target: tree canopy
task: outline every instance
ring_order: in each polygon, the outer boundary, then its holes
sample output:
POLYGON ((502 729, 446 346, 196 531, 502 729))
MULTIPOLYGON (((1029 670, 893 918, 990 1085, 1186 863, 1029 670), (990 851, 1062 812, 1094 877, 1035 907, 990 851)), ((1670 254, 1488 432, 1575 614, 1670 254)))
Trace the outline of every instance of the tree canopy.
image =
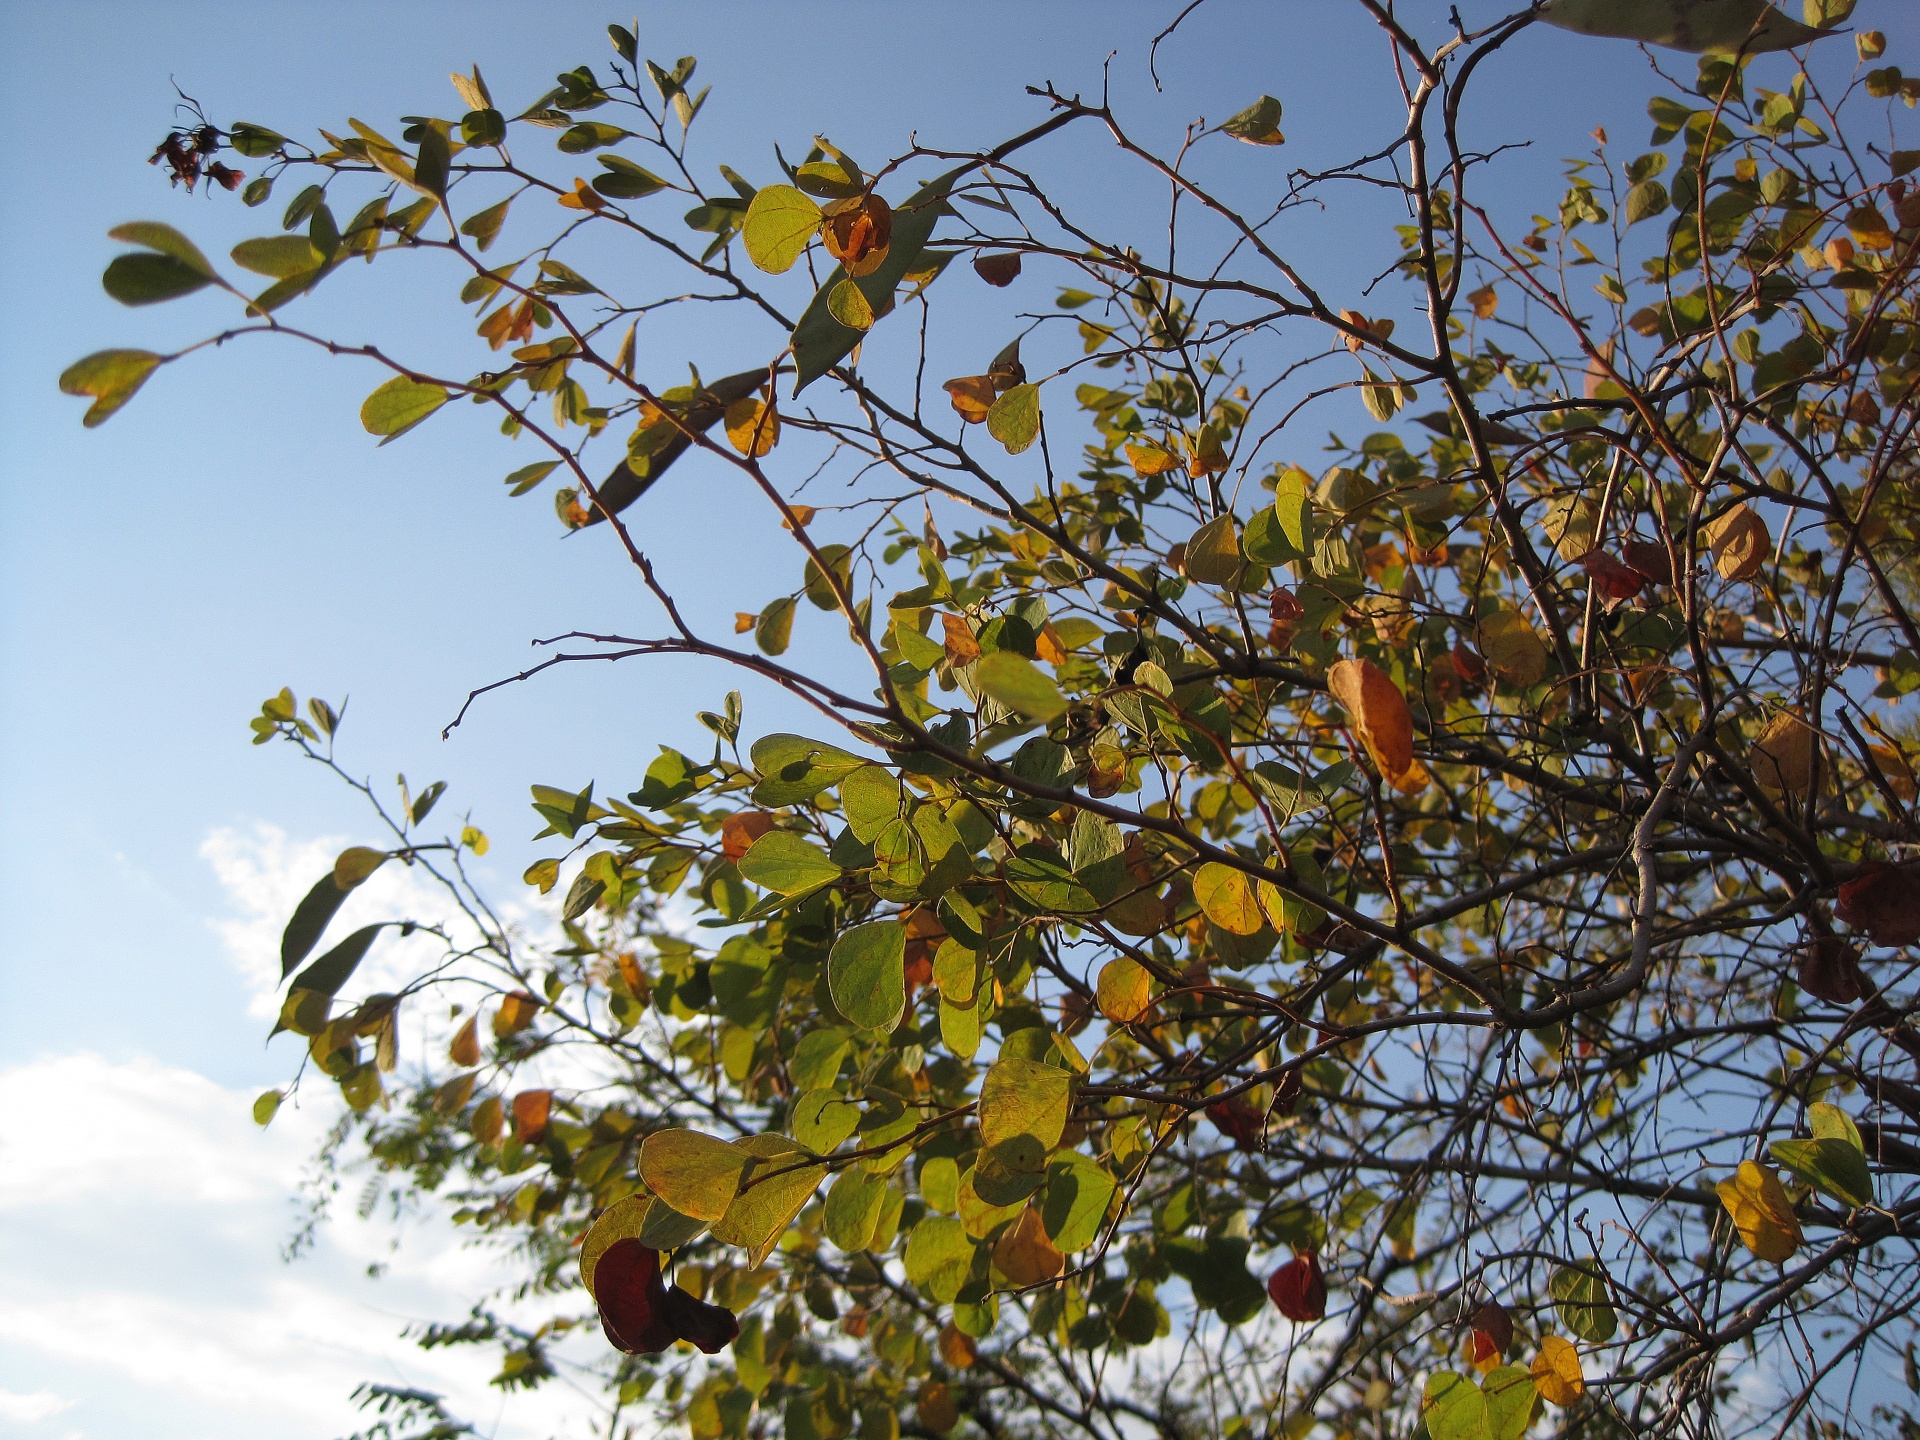
MULTIPOLYGON (((533 454, 505 477, 636 572, 654 628, 559 637, 542 665, 692 655, 738 675, 699 754, 670 749, 609 785, 547 773, 531 795, 551 851, 524 878, 558 906, 551 932, 510 923, 463 865, 487 837, 439 828, 441 785, 391 798, 336 758, 337 711, 284 690, 252 722, 364 791, 373 826, 299 904, 281 947, 295 1086, 336 1085, 346 1107, 329 1154, 437 1206, 525 1262, 514 1316, 490 1296, 422 1341, 498 1346, 508 1388, 582 1376, 606 1398, 610 1436, 665 1413, 701 1440, 890 1440, 909 1435, 1517 1440, 1521 1435, 1912 1434, 1920 1183, 1917 801, 1920 491, 1915 81, 1870 30, 1834 38, 1848 0, 1807 0, 1804 24, 1756 2, 1557 0, 1422 45, 1383 0, 1357 0, 1391 48, 1398 142, 1322 173, 1288 167, 1281 99, 1261 94, 1160 154, 1107 103, 1041 88, 1045 119, 981 152, 921 146, 869 170, 824 136, 713 167, 694 57, 656 63, 629 30, 534 99, 497 100, 476 67, 394 126, 351 120, 306 142, 256 123, 181 128, 155 153, 177 183, 231 189, 281 222, 218 265, 167 224, 125 224, 105 288, 131 306, 217 288, 238 317, 203 346, 274 335, 381 369, 360 421, 384 445, 465 399, 533 454), (1477 93, 1543 21, 1702 52, 1653 99, 1645 150, 1602 135, 1529 220, 1486 198, 1488 156, 1460 138, 1477 93), (788 574, 752 577, 732 636, 701 633, 655 568, 645 495, 696 447, 729 463, 728 523, 780 525, 794 548, 788 574), (328 334, 320 320, 349 263, 405 255, 424 290, 468 306, 475 368, 447 374, 328 334), (1287 219, 1383 193, 1403 210, 1392 269, 1363 295, 1328 293, 1287 219), (1048 189, 1048 145, 1071 126, 1104 135, 1149 239, 1107 234, 1048 189), (348 893, 384 864, 414 866, 459 904, 460 924, 328 930, 348 893), (1026 306, 963 376, 927 374, 925 343, 990 287, 1026 306), (701 305, 734 374, 682 377, 644 342, 649 314, 701 305), (425 934, 406 984, 375 994, 354 978, 370 949, 425 934), (809 710, 806 734, 755 729, 745 699, 775 686, 809 710), (1262 163, 1208 171, 1193 156, 1246 144, 1262 163)), ((96 353, 61 377, 97 425, 195 347, 96 353)), ((452 1436, 469 1428, 431 1395, 369 1386, 377 1433, 452 1436)))

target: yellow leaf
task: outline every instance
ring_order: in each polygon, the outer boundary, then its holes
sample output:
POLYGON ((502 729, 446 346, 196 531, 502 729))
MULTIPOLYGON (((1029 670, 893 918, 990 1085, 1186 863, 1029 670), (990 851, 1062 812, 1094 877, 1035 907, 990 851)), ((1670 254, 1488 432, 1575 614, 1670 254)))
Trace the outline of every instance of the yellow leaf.
POLYGON ((1861 249, 1876 252, 1890 250, 1894 244, 1894 234, 1881 212, 1873 205, 1863 205, 1847 215, 1846 224, 1854 243, 1861 249))
POLYGON ((982 652, 979 644, 963 617, 943 612, 940 617, 943 629, 944 650, 948 665, 962 667, 979 659, 982 652))
POLYGON ((1126 457, 1141 477, 1149 477, 1165 473, 1176 468, 1180 464, 1178 456, 1157 443, 1148 441, 1139 445, 1129 441, 1124 447, 1126 457))
POLYGON ((1818 733, 1797 716, 1783 712, 1769 721, 1755 741, 1750 752, 1750 765, 1755 778, 1763 787, 1773 792, 1804 797, 1814 780, 1819 764, 1818 733))
POLYGON ((343 851, 336 859, 334 870, 334 884, 342 891, 350 891, 362 883, 384 864, 389 857, 388 853, 368 847, 355 846, 343 851))
POLYGON ((1536 1388, 1542 1398, 1559 1407, 1571 1406, 1584 1394, 1585 1386, 1578 1351, 1572 1343, 1559 1336, 1549 1335, 1542 1338, 1539 1351, 1529 1368, 1536 1388))
POLYGON ((773 406, 755 397, 749 396, 733 402, 725 412, 724 422, 728 441, 742 454, 758 458, 770 452, 779 439, 780 423, 777 411, 773 406))
POLYGON ((722 1219, 735 1196, 750 1156, 719 1138, 688 1129, 670 1129, 652 1134, 642 1143, 639 1159, 641 1177, 653 1192, 683 1216, 711 1223, 722 1219))
POLYGON ((1716 1184, 1716 1190, 1729 1213, 1743 1244, 1759 1259, 1782 1264, 1794 1254, 1803 1240, 1799 1223, 1783 1186, 1773 1171, 1749 1160, 1741 1162, 1734 1177, 1716 1184))
POLYGON ((1145 968, 1129 957, 1117 956, 1104 965, 1097 980, 1097 1001, 1102 1014, 1116 1024, 1131 1024, 1142 1018, 1152 1005, 1152 976, 1145 968))
POLYGON ((1548 652, 1544 642, 1522 615, 1515 611, 1501 610, 1481 621, 1479 633, 1480 649, 1489 669, 1502 681, 1523 688, 1538 684, 1545 676, 1548 664, 1548 652))
POLYGON ((1869 751, 1877 767, 1895 795, 1902 800, 1912 802, 1920 792, 1913 769, 1901 751, 1886 745, 1869 745, 1869 751))
POLYGON ((1476 318, 1483 319, 1492 318, 1497 311, 1499 300, 1495 289, 1491 284, 1470 292, 1467 297, 1476 318))
POLYGON ((1194 898, 1208 918, 1221 929, 1237 935, 1257 934, 1265 925, 1265 917, 1258 903, 1252 879, 1240 871, 1216 862, 1209 862, 1198 868, 1193 877, 1194 898))

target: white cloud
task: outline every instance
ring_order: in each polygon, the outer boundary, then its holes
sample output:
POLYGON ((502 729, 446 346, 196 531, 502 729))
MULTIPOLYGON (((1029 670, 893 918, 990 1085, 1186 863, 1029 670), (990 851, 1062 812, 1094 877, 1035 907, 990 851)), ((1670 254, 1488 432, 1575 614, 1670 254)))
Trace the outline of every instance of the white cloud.
MULTIPOLYGON (((250 1015, 269 1019, 279 1013, 280 936, 300 901, 317 880, 331 871, 336 857, 349 842, 334 836, 296 842, 278 827, 259 823, 247 830, 223 828, 211 832, 200 849, 239 914, 211 922, 252 995, 250 1015)), ((349 895, 328 928, 327 945, 366 924, 395 919, 438 925, 470 944, 476 932, 447 891, 415 867, 389 862, 349 895)), ((357 973, 356 983, 368 991, 395 989, 439 943, 429 935, 402 941, 390 932, 375 945, 357 973)))
POLYGON ((0 1418, 23 1424, 30 1424, 50 1417, 72 1408, 75 1401, 48 1390, 42 1390, 31 1393, 19 1393, 0 1389, 0 1418))
POLYGON ((410 1323, 458 1319, 511 1274, 504 1257, 462 1243, 464 1234, 429 1218, 411 1221, 397 1250, 390 1224, 344 1213, 324 1227, 312 1257, 288 1266, 278 1256, 293 1221, 291 1202, 333 1104, 286 1110, 264 1133, 249 1118, 250 1097, 183 1069, 81 1053, 0 1070, 0 1112, 10 1116, 0 1144, 0 1355, 0 1419, 25 1424, 63 1411, 90 1436, 138 1428, 154 1440, 237 1440, 266 1431, 295 1440, 327 1440, 364 1424, 348 1395, 363 1380, 416 1386, 447 1395, 449 1407, 502 1439, 584 1430, 591 1407, 562 1388, 506 1398, 488 1385, 498 1354, 467 1348, 422 1352, 400 1334, 410 1323), (388 1267, 377 1282, 366 1274, 376 1260, 388 1267))

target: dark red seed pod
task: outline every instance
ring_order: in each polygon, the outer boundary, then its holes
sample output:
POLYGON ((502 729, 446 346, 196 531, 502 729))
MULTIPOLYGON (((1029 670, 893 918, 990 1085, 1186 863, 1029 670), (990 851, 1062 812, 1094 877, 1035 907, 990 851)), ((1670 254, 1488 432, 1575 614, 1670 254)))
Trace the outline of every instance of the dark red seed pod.
POLYGON ((1285 1317, 1297 1323, 1316 1321, 1325 1316, 1328 1292, 1316 1252, 1309 1251, 1298 1255, 1275 1272, 1268 1281, 1268 1292, 1275 1305, 1285 1317))
POLYGON ((668 1293, 660 1273, 658 1252, 629 1237, 614 1242, 599 1258, 593 1270, 594 1289, 602 1325, 609 1341, 618 1349, 628 1354, 653 1354, 666 1350, 679 1337, 668 1315, 668 1293))

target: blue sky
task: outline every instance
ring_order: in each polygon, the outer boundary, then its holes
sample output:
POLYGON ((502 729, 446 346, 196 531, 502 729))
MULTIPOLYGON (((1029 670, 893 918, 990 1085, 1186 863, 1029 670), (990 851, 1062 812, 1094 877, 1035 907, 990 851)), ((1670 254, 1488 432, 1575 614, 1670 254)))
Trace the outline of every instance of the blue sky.
MULTIPOLYGON (((0 11, 0 89, 11 170, 0 205, 0 703, 0 954, 0 1113, 32 1116, 0 1141, 0 1432, 39 1437, 236 1437, 267 1425, 293 1440, 344 1434, 355 1379, 401 1377, 452 1389, 504 1434, 547 1433, 550 1413, 498 1404, 478 1370, 428 1366, 395 1337, 408 1319, 456 1311, 486 1265, 428 1226, 383 1281, 363 1276, 388 1243, 377 1227, 345 1223, 306 1262, 281 1266, 291 1188, 323 1116, 296 1117, 261 1137, 244 1120, 246 1098, 286 1077, 292 1055, 262 1047, 261 965, 278 919, 335 846, 367 835, 349 795, 285 753, 248 747, 246 720, 280 686, 352 700, 343 754, 363 774, 448 780, 448 800, 496 838, 488 868, 504 894, 532 855, 528 781, 632 787, 659 743, 704 744, 691 712, 714 706, 733 681, 683 664, 573 669, 492 697, 449 743, 437 738, 467 690, 523 666, 530 638, 579 627, 648 631, 657 619, 604 531, 562 540, 543 495, 508 501, 498 476, 531 458, 464 412, 377 450, 354 417, 376 373, 287 346, 236 346, 164 372, 108 426, 89 432, 53 380, 74 357, 112 345, 170 346, 227 318, 212 296, 129 312, 99 289, 112 224, 147 217, 178 225, 213 255, 275 227, 286 193, 259 210, 170 190, 145 158, 172 121, 170 76, 221 124, 248 118, 298 135, 357 116, 394 133, 399 114, 457 111, 445 74, 478 61, 498 97, 526 103, 572 65, 607 62, 606 10, 577 3, 64 3, 0 11)), ((918 135, 947 149, 990 143, 1044 118, 1026 83, 1097 93, 1110 50, 1114 98, 1155 143, 1271 92, 1286 102, 1284 151, 1227 145, 1213 163, 1243 172, 1337 161, 1395 129, 1384 45, 1350 7, 1319 0, 1208 4, 1161 51, 1162 95, 1145 77, 1145 44, 1172 8, 1128 3, 717 3, 654 5, 637 22, 643 51, 662 60, 695 53, 715 91, 696 127, 696 159, 771 179, 771 147, 825 132, 871 167, 918 135)), ((1623 157, 1642 148, 1649 79, 1634 48, 1536 29, 1497 62, 1474 123, 1483 137, 1531 142, 1498 162, 1500 194, 1520 216, 1551 205, 1561 164, 1605 124, 1623 157)), ((736 527, 719 471, 693 456, 646 503, 644 518, 696 617, 713 625, 763 602, 779 537, 736 527)), ((453 307, 357 267, 301 317, 342 339, 414 336, 415 354, 462 353, 453 307)), ((1291 238, 1332 293, 1357 293, 1387 253, 1342 216, 1301 217, 1291 238)), ((766 336, 666 324, 642 360, 663 376, 693 357, 710 376, 765 359, 766 336)), ((1048 177, 1091 214, 1124 217, 1135 193, 1102 185, 1109 149, 1088 133, 1049 152, 1048 177)), ((976 300, 954 343, 997 346, 1001 319, 1051 294, 1037 279, 1028 292, 976 300)), ((797 720, 774 696, 747 691, 750 734, 797 720)), ((1899 33, 1900 0, 1864 0, 1857 21, 1899 33)), ((1431 35, 1445 5, 1407 5, 1431 35)))

